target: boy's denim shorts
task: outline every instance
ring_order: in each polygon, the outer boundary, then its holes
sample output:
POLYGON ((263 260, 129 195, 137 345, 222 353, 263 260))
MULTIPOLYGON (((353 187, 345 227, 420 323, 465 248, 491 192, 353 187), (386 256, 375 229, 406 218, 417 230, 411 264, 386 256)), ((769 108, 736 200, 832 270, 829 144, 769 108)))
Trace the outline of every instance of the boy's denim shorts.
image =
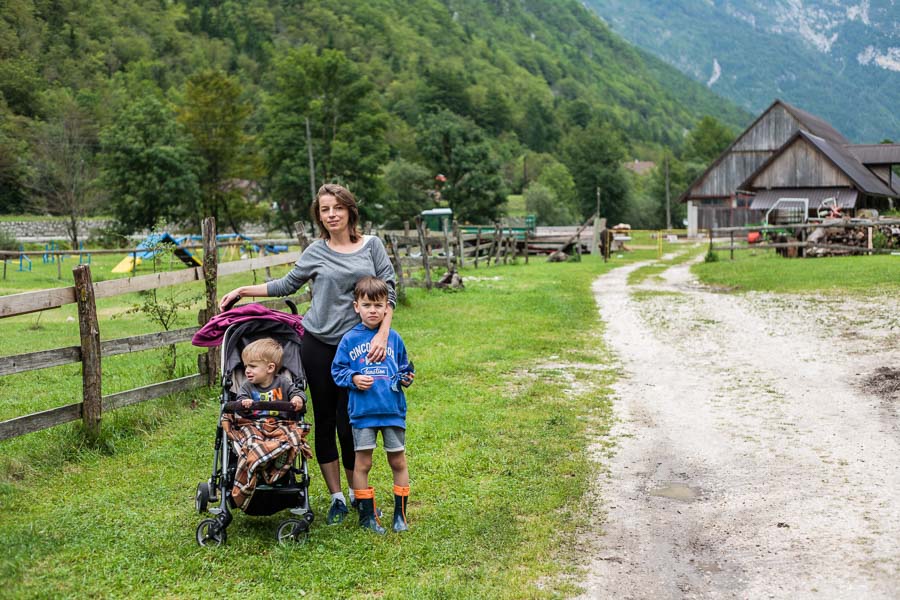
POLYGON ((375 449, 377 446, 377 432, 381 431, 384 448, 386 452, 400 452, 405 450, 405 429, 400 427, 392 426, 385 427, 369 428, 352 428, 355 451, 361 451, 375 449))

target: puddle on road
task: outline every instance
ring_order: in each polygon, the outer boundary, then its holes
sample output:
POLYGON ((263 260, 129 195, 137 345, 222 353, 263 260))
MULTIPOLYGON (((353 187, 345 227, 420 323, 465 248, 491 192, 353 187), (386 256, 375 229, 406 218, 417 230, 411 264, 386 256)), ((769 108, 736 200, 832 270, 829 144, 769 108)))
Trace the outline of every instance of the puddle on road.
POLYGON ((672 499, 686 502, 690 502, 698 499, 701 493, 696 489, 680 483, 673 483, 668 485, 650 490, 650 495, 672 499))

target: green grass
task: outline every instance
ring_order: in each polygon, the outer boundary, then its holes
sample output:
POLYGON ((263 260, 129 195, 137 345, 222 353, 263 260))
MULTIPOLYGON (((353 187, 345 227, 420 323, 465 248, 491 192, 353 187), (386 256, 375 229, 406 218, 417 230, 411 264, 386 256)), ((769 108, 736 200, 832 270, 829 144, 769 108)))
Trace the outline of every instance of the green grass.
POLYGON ((787 293, 814 293, 836 294, 857 293, 861 294, 896 293, 900 290, 900 256, 883 255, 875 256, 855 256, 796 259, 786 259, 772 252, 736 252, 734 261, 729 260, 727 254, 720 254, 720 261, 713 263, 699 263, 691 269, 704 284, 737 291, 767 291, 787 293))
MULTIPOLYGON (((6 597, 196 597, 202 595, 269 597, 281 589, 310 598, 362 597, 407 598, 551 598, 577 591, 557 576, 573 573, 571 538, 591 520, 581 507, 594 469, 586 454, 589 416, 594 436, 605 433, 611 415, 607 387, 615 373, 564 368, 589 387, 568 392, 560 372, 534 370, 542 361, 603 364, 611 362, 597 336, 600 326, 589 286, 600 273, 623 263, 586 257, 579 263, 550 264, 545 262, 463 270, 466 291, 451 293, 413 289, 394 319, 417 365, 417 382, 409 391, 408 451, 412 485, 409 534, 375 538, 348 522, 331 528, 322 524, 328 495, 313 462, 312 499, 317 518, 306 547, 278 548, 273 533, 282 516, 255 518, 236 513, 225 548, 199 549, 193 539, 199 517, 192 508, 195 485, 209 476, 217 411, 213 391, 179 395, 105 414, 101 446, 86 445, 78 425, 62 426, 1 443, 0 484, 0 573, 6 597)), ((5 403, 15 400, 18 412, 69 402, 80 396, 80 368, 73 365, 0 379, 5 417, 15 416, 5 403)), ((76 343, 78 325, 66 322, 66 308, 42 316, 42 330, 32 330, 33 314, 5 320, 0 355, 76 343)), ((104 394, 152 379, 158 358, 147 352, 123 356, 121 365, 104 365, 104 394)), ((137 315, 101 322, 102 337, 119 337, 150 329, 137 315)), ((390 516, 390 473, 382 454, 377 456, 371 478, 381 504, 390 516)), ((251 278, 245 274, 220 281, 222 291, 251 278)), ((102 306, 101 313, 120 311, 127 301, 102 306)))
POLYGON ((690 260, 706 248, 701 244, 689 245, 681 244, 677 245, 664 242, 663 251, 665 255, 672 253, 677 253, 672 257, 665 260, 659 260, 647 265, 638 268, 629 273, 627 280, 628 285, 637 285, 652 277, 658 277, 666 270, 671 267, 681 264, 690 260))

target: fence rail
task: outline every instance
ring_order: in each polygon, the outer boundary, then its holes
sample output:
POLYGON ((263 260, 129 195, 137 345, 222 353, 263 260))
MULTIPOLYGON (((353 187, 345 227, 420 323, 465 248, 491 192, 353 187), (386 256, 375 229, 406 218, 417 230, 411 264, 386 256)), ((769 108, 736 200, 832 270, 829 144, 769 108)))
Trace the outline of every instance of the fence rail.
MULTIPOLYGON (((900 228, 900 219, 861 220, 835 219, 826 221, 752 226, 715 228, 708 230, 709 246, 710 251, 729 251, 732 260, 736 250, 760 249, 773 249, 791 256, 796 253, 802 257, 807 256, 810 251, 825 253, 858 254, 896 254, 900 248, 893 246, 879 248, 874 246, 873 232, 881 228, 900 228), (824 234, 830 229, 858 230, 864 234, 865 245, 856 245, 823 241, 817 238, 809 239, 818 232, 824 234), (751 232, 768 233, 782 233, 781 239, 749 243, 746 239, 751 232), (724 233, 729 239, 727 245, 716 245, 714 238, 721 238, 724 233)), ((892 234, 896 241, 900 244, 900 235, 892 234)))
MULTIPOLYGON (((203 221, 203 266, 92 283, 90 264, 76 265, 73 270, 75 285, 31 292, 0 296, 0 319, 77 304, 81 343, 77 345, 7 356, 0 363, 0 376, 33 371, 80 362, 82 366, 82 401, 6 420, 0 422, 0 441, 81 419, 89 435, 99 436, 102 413, 178 392, 218 383, 219 349, 213 348, 198 357, 198 373, 112 394, 102 395, 102 360, 112 356, 164 347, 190 340, 198 326, 101 341, 96 299, 204 281, 206 304, 197 317, 201 325, 217 313, 217 277, 295 263, 309 243, 303 224, 296 224, 300 251, 264 254, 249 259, 218 263, 218 247, 237 243, 217 243, 215 221, 210 218, 203 221)), ((436 234, 427 231, 418 219, 415 232, 405 230, 381 233, 395 268, 400 286, 431 288, 442 283, 434 281, 433 268, 439 267, 451 272, 471 260, 474 266, 507 263, 510 257, 523 256, 528 260, 528 236, 517 240, 522 233, 499 226, 480 228, 474 233, 462 233, 458 225, 436 234), (411 277, 413 268, 424 270, 424 280, 411 277)), ((272 308, 281 303, 280 298, 260 302, 272 308)), ((307 292, 291 299, 298 303, 309 301, 307 292)), ((59 255, 78 252, 59 250, 59 255)))
MULTIPOLYGON (((201 324, 217 313, 217 277, 296 262, 301 252, 273 254, 218 264, 215 221, 210 218, 203 222, 204 253, 203 266, 93 283, 89 265, 77 265, 73 270, 76 285, 0 297, 0 319, 77 304, 81 345, 26 353, 4 357, 0 364, 0 376, 31 371, 74 363, 82 362, 82 401, 10 419, 0 422, 0 441, 81 419, 90 435, 98 436, 102 413, 178 392, 218 383, 218 347, 198 356, 198 373, 104 396, 102 392, 102 359, 122 354, 165 347, 190 340, 199 327, 192 327, 100 341, 100 325, 96 309, 96 299, 202 281, 206 289, 206 308, 200 311, 199 320, 201 324)), ((308 300, 308 294, 293 298, 299 302, 308 300)), ((262 303, 272 306, 281 301, 271 300, 262 303)), ((305 246, 305 236, 299 235, 301 247, 305 246)))

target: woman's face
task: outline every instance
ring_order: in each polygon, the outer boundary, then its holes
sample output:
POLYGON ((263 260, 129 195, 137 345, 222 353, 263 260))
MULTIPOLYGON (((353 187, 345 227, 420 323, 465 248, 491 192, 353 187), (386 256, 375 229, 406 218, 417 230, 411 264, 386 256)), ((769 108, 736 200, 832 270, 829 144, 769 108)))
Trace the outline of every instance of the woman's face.
POLYGON ((348 208, 339 202, 336 197, 329 195, 324 195, 319 198, 319 217, 328 232, 333 235, 344 231, 348 229, 349 221, 349 212, 348 208))

